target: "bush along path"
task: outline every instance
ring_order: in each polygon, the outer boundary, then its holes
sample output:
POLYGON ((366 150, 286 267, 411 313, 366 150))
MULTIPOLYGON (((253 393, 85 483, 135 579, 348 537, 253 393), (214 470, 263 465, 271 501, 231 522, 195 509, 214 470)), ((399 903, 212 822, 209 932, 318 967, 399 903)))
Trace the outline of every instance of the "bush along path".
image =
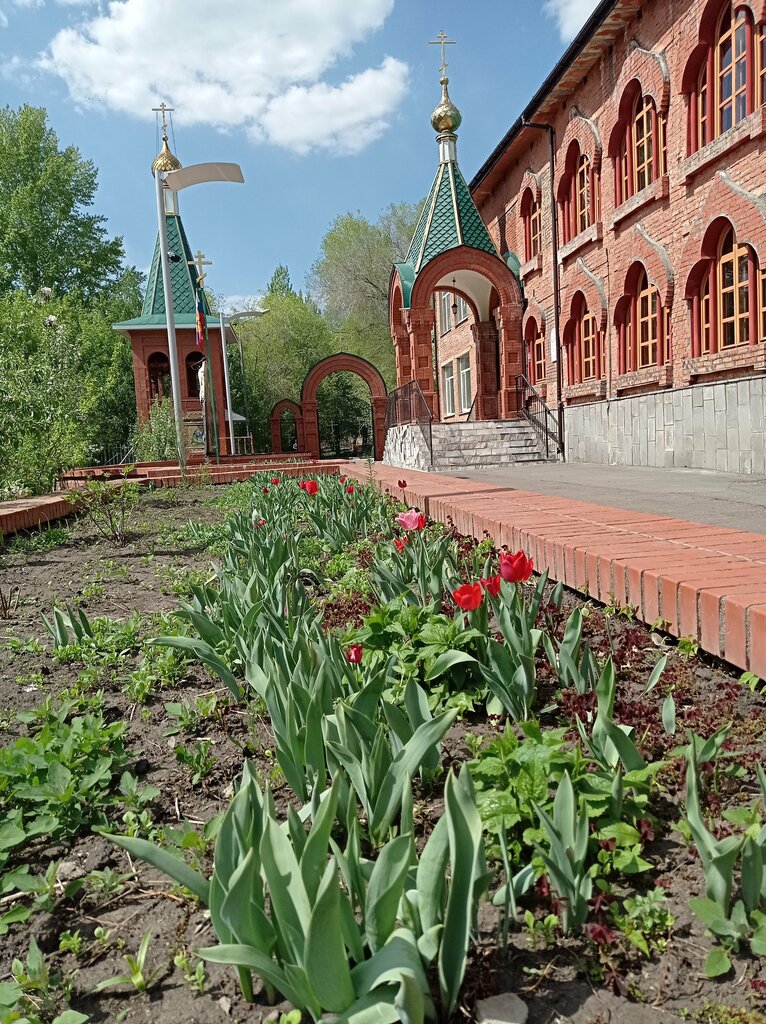
MULTIPOLYGON (((368 486, 340 478, 296 480, 263 474, 208 501, 206 520, 171 529, 144 555, 127 527, 124 557, 172 583, 161 608, 124 618, 95 615, 87 601, 60 601, 46 617, 47 645, 12 634, 4 642, 16 669, 35 658, 49 696, 15 715, 4 707, 8 739, 0 754, 0 931, 13 958, 0 967, 0 1022, 194 1021, 333 1018, 351 1024, 472 1020, 483 997, 513 990, 529 1004, 530 1022, 688 1020, 723 1024, 756 1024, 766 985, 761 957, 766 951, 766 776, 762 769, 765 710, 756 679, 735 675, 636 622, 631 607, 597 606, 548 583, 524 552, 496 551, 490 541, 464 537, 368 486), (200 562, 184 569, 153 565, 176 548, 200 562)), ((171 518, 182 518, 188 496, 181 496, 171 518)))

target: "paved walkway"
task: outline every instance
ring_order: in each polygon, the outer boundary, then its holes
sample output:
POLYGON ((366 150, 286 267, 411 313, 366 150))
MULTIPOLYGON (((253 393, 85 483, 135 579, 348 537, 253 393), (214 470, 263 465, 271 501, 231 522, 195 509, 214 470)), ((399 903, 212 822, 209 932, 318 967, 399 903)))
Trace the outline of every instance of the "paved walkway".
MULTIPOLYGON (((766 531, 760 518, 759 533, 722 525, 703 525, 690 519, 658 514, 666 508, 680 509, 682 497, 691 515, 716 499, 703 499, 704 482, 690 476, 688 489, 680 490, 674 482, 663 493, 649 471, 636 471, 647 483, 628 485, 627 476, 610 505, 574 498, 572 492, 607 498, 610 469, 589 467, 594 476, 590 484, 554 480, 556 470, 570 471, 562 466, 533 467, 535 474, 549 474, 548 488, 561 494, 508 486, 509 477, 517 483, 531 479, 530 467, 499 471, 500 482, 491 482, 477 472, 475 480, 405 470, 376 464, 373 471, 379 486, 399 495, 398 479, 406 479, 404 499, 442 523, 451 518, 462 533, 480 538, 485 530, 498 544, 527 551, 538 568, 549 568, 551 578, 605 602, 635 605, 642 620, 651 624, 662 618, 673 635, 694 637, 705 650, 766 679, 766 531)), ((343 465, 342 472, 366 480, 367 466, 353 462, 343 465)), ((749 515, 762 516, 757 503, 744 503, 749 515)), ((716 475, 716 488, 722 487, 720 475, 716 475)))
POLYGON ((630 510, 670 516, 697 522, 766 534, 766 478, 695 470, 605 466, 580 463, 526 463, 492 469, 460 470, 452 475, 460 479, 467 479, 551 495, 589 501, 630 510))

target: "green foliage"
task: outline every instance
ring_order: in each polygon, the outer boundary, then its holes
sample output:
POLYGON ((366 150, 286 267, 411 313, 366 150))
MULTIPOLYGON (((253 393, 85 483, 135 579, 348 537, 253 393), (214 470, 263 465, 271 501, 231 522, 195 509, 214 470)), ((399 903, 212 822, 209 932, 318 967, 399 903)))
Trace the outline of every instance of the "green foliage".
POLYGON ((178 459, 176 427, 172 399, 168 397, 156 398, 151 407, 149 418, 137 425, 133 439, 137 462, 148 462, 178 459))
POLYGON ((123 957, 128 965, 129 973, 103 980, 94 987, 93 992, 99 992, 120 985, 131 985, 136 992, 145 993, 162 971, 162 965, 149 972, 145 970, 146 959, 152 936, 151 931, 144 933, 136 955, 125 953, 123 957))
POLYGON ((67 1009, 60 1013, 56 1012, 61 1003, 67 1001, 68 989, 59 972, 52 972, 44 956, 33 937, 30 942, 26 960, 14 959, 11 966, 12 982, 0 982, 0 1024, 49 1024, 84 1024, 89 1019, 87 1015, 67 1009))
POLYGON ((108 239, 105 228, 106 218, 86 212, 93 204, 97 186, 97 173, 92 161, 84 160, 74 145, 60 151, 58 137, 48 125, 46 110, 26 105, 17 110, 6 107, 0 111, 0 250, 4 254, 0 266, 0 289, 21 288, 32 294, 45 286, 60 292, 77 291, 86 295, 101 289, 118 274, 123 255, 122 238, 108 239))
POLYGON ((14 534, 8 541, 7 550, 9 554, 24 554, 49 551, 68 543, 70 535, 68 527, 52 527, 48 526, 34 532, 14 534))

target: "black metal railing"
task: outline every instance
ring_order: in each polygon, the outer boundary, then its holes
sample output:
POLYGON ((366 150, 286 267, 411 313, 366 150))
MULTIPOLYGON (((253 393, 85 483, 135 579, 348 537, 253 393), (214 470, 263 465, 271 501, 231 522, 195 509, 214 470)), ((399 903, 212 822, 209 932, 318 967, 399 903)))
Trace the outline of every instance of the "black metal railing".
POLYGON ((536 432, 541 445, 545 452, 545 456, 549 459, 560 454, 562 450, 562 446, 556 416, 548 407, 540 394, 527 378, 522 374, 518 374, 516 380, 517 410, 532 425, 536 432))
POLYGON ((420 426, 427 441, 431 462, 433 458, 432 428, 433 414, 418 382, 413 380, 408 382, 388 395, 385 420, 385 429, 408 424, 420 426))

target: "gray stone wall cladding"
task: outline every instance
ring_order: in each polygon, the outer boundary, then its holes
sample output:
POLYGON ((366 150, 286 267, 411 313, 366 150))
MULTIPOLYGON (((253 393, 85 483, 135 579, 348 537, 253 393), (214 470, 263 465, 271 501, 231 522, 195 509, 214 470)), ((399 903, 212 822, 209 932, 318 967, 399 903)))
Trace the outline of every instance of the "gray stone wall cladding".
POLYGON ((389 428, 386 435, 383 459, 384 464, 392 466, 417 470, 429 471, 431 461, 428 441, 425 428, 415 425, 402 425, 389 428))
POLYGON ((737 380, 699 385, 667 391, 566 407, 565 424, 567 460, 626 466, 695 468, 742 474, 766 475, 766 375, 737 380))

